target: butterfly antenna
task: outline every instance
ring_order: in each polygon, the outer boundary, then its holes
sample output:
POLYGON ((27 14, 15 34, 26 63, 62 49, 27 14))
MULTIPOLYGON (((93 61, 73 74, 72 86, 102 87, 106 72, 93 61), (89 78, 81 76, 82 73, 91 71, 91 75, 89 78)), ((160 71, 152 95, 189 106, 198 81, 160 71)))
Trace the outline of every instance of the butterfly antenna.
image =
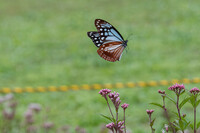
MULTIPOLYGON (((130 37, 134 35, 133 34, 129 34, 129 35, 126 40, 129 40, 130 37)), ((129 47, 127 46, 125 50, 126 52, 127 53, 128 53, 129 47)))
MULTIPOLYGON (((133 33, 129 34, 129 35, 126 40, 129 40, 129 38, 133 36, 133 33)), ((130 39, 131 40, 131 39, 130 39)))

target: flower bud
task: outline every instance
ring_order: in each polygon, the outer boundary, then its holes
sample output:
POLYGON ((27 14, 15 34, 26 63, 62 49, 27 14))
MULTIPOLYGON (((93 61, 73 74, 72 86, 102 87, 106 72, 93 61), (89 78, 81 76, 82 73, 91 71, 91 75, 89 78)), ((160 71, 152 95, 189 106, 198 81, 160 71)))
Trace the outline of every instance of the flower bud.
POLYGON ((120 106, 125 110, 125 109, 130 105, 125 103, 120 106))

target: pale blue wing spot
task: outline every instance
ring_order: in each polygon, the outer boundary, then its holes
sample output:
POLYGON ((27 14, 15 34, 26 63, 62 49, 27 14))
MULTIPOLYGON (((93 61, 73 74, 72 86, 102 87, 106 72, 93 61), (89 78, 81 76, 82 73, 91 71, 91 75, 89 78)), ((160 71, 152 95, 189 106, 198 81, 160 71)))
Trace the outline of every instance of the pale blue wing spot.
POLYGON ((113 34, 113 35, 122 40, 123 40, 119 34, 113 29, 112 28, 110 32, 113 34))
POLYGON ((114 36, 107 36, 105 41, 104 44, 109 42, 122 41, 119 39, 114 36))

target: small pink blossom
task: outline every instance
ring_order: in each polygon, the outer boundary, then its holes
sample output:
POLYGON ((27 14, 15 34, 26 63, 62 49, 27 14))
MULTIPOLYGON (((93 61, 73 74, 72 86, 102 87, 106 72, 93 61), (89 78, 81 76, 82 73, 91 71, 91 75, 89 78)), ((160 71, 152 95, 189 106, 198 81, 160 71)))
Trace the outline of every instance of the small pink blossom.
POLYGON ((125 109, 130 105, 125 103, 120 106, 125 110, 125 109))
POLYGON ((164 91, 158 90, 158 93, 163 94, 165 94, 165 89, 164 91))
POLYGON ((100 96, 101 95, 106 99, 107 99, 107 95, 112 91, 108 89, 103 89, 99 91, 100 96))
POLYGON ((119 128, 117 129, 122 128, 124 128, 122 126, 124 123, 124 121, 119 121, 117 127, 119 128))
POLYGON ((169 130, 169 126, 165 124, 165 129, 167 133, 169 130))
POLYGON ((107 96, 110 98, 114 105, 117 110, 119 109, 119 106, 121 102, 119 95, 119 93, 113 92, 115 93, 111 93, 107 96))
POLYGON ((108 124, 107 123, 106 127, 111 130, 113 131, 114 126, 115 126, 113 122, 108 124))
POLYGON ((190 93, 194 94, 194 95, 199 93, 200 91, 197 87, 195 87, 191 89, 190 92, 190 93))
POLYGON ((33 117, 33 111, 29 109, 25 112, 25 114, 24 115, 26 119, 28 119, 32 117, 33 117))
POLYGON ((147 114, 151 115, 154 111, 153 109, 149 110, 148 109, 146 110, 147 114))
POLYGON ((118 128, 119 133, 123 133, 124 125, 123 127, 124 121, 119 121, 117 125, 117 130, 118 128))
POLYGON ((25 113, 24 115, 26 123, 27 124, 32 124, 34 122, 33 117, 33 111, 30 109, 28 109, 25 113))
POLYGON ((36 112, 36 113, 40 111, 41 109, 41 108, 40 104, 35 103, 31 103, 29 106, 29 110, 30 109, 36 112))

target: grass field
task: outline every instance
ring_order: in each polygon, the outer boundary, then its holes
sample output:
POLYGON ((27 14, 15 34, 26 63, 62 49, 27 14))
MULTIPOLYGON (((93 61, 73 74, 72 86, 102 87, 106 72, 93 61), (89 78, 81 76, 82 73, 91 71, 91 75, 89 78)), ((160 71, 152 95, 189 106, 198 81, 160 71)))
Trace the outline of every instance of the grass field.
MULTIPOLYGON (((114 83, 118 82, 160 80, 167 79, 165 80, 200 77, 200 29, 199 25, 200 19, 200 14, 199 1, 177 0, 170 0, 166 1, 156 0, 152 1, 146 0, 128 0, 124 1, 116 0, 107 1, 77 0, 61 0, 57 1, 51 0, 45 0, 41 1, 37 0, 11 0, 7 1, 0 1, 0 88, 6 87, 47 86, 53 85, 58 86, 63 85, 103 83, 114 83), (101 18, 107 20, 118 29, 125 39, 131 34, 134 34, 129 41, 127 51, 123 55, 121 61, 113 63, 101 59, 96 52, 97 49, 92 42, 87 36, 86 32, 96 30, 94 24, 95 18, 101 18)), ((50 108, 48 115, 50 120, 54 121, 57 126, 67 124, 73 127, 78 125, 86 129, 89 133, 93 133, 99 130, 101 123, 107 123, 99 114, 108 112, 105 102, 98 93, 98 90, 93 91, 71 91, 64 93, 59 92, 53 93, 20 94, 15 95, 20 103, 20 107, 17 114, 20 118, 29 102, 37 102, 42 104, 43 108, 50 108)), ((147 103, 158 100, 157 90, 169 88, 167 87, 156 87, 125 89, 120 89, 121 99, 131 105, 128 111, 127 127, 136 133, 145 133, 149 131, 148 120, 145 110, 152 107, 147 103)), ((189 89, 195 86, 200 88, 199 84, 191 84, 185 86, 189 89)), ((163 125, 159 124, 159 117, 156 123, 160 130, 163 125)))

